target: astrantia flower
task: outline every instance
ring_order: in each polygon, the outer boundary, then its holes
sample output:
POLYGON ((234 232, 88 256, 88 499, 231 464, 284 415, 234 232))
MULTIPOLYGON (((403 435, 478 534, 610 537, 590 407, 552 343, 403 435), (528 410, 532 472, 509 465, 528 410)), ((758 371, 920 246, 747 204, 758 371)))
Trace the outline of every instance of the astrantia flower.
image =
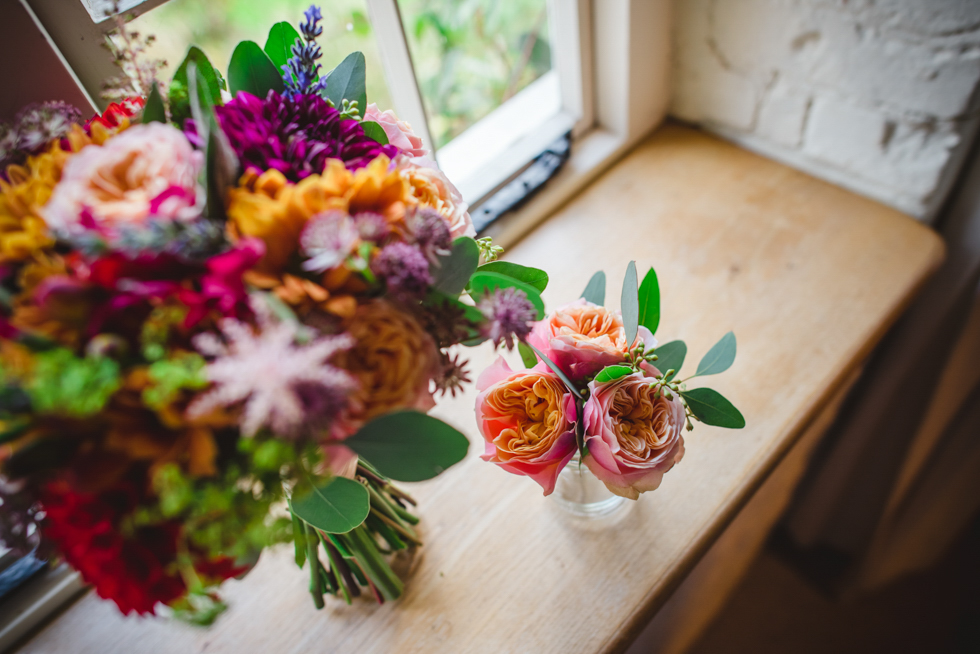
POLYGON ((65 136, 73 124, 82 124, 82 114, 78 109, 66 103, 57 101, 51 101, 42 103, 31 104, 23 109, 16 118, 17 148, 26 153, 34 154, 41 150, 51 141, 65 136))
POLYGON ((310 258, 301 265, 305 271, 322 272, 340 266, 354 251, 360 238, 353 219, 347 213, 340 211, 328 211, 313 217, 307 224, 300 237, 300 243, 303 253, 310 258))
MULTIPOLYGON (((356 382, 348 373, 327 363, 329 358, 353 345, 355 341, 348 335, 318 337, 303 345, 296 345, 300 325, 290 321, 274 322, 263 302, 252 302, 260 325, 257 331, 247 324, 228 317, 219 323, 226 342, 222 343, 213 333, 199 334, 194 340, 195 347, 205 356, 216 357, 207 366, 205 376, 214 384, 214 388, 193 402, 188 410, 189 417, 200 417, 218 408, 245 402, 240 425, 244 436, 253 436, 261 427, 267 427, 280 436, 294 436, 311 423, 321 424, 324 420, 324 407, 314 407, 310 400, 313 388, 331 397, 345 397, 356 388, 356 382), (315 409, 309 416, 308 409, 315 409)), ((346 407, 339 401, 334 401, 337 412, 346 407)))
POLYGON ((362 168, 381 153, 393 158, 400 151, 392 145, 382 145, 366 136, 359 122, 352 119, 341 119, 339 112, 318 95, 297 95, 291 100, 271 91, 264 100, 242 91, 229 103, 215 108, 221 127, 238 155, 243 168, 255 168, 262 172, 271 169, 279 170, 291 181, 296 182, 310 175, 323 172, 328 159, 341 159, 349 169, 362 168))
POLYGON ((435 209, 425 208, 420 208, 406 216, 406 226, 412 238, 431 263, 437 264, 439 257, 449 255, 452 245, 452 239, 449 227, 444 218, 435 209))
POLYGON ((418 248, 406 243, 396 242, 385 246, 372 262, 372 270, 377 274, 385 279, 389 289, 397 295, 412 296, 421 296, 432 282, 428 261, 418 248))
POLYGON ((476 305, 488 321, 483 330, 485 336, 497 346, 505 344, 508 350, 514 347, 513 339, 524 340, 530 332, 537 314, 536 309, 523 290, 509 287, 499 288, 489 293, 476 305))

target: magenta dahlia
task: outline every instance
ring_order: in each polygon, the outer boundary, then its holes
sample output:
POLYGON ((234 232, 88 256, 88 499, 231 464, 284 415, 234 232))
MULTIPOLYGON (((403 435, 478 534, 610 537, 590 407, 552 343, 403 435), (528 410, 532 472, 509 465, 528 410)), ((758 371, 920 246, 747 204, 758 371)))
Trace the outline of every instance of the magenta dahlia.
POLYGON ((256 168, 260 171, 277 169, 293 182, 298 181, 310 175, 322 172, 328 158, 341 159, 350 170, 364 167, 379 154, 395 157, 399 152, 397 147, 378 143, 365 135, 358 120, 341 118, 339 111, 318 95, 296 95, 292 100, 271 91, 264 100, 243 91, 227 104, 215 108, 220 125, 238 156, 243 169, 256 168))

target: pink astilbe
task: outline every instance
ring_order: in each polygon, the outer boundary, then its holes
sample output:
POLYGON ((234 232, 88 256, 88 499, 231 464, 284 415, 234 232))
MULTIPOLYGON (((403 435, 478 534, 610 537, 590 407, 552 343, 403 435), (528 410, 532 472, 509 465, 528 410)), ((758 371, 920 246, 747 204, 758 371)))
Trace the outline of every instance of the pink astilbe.
POLYGON ((194 346, 205 356, 213 357, 204 374, 215 386, 189 406, 188 415, 193 418, 204 415, 219 407, 245 402, 241 423, 242 435, 251 436, 264 426, 281 436, 297 436, 305 431, 322 429, 327 419, 337 416, 346 406, 347 395, 356 387, 356 380, 345 371, 326 363, 334 354, 354 345, 354 339, 348 335, 316 337, 303 345, 295 344, 302 326, 292 321, 276 322, 263 302, 253 301, 252 307, 258 319, 258 330, 233 318, 222 319, 220 327, 225 343, 212 333, 203 333, 194 338, 194 346))

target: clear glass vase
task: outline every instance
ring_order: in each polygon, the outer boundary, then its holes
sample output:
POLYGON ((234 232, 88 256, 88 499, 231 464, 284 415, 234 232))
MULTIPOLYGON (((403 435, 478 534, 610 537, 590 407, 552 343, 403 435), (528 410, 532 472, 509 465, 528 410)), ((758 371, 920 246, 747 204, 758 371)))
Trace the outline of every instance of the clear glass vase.
POLYGON ((559 506, 567 512, 579 517, 590 518, 605 517, 624 509, 629 501, 623 497, 616 495, 607 489, 603 482, 594 476, 587 466, 581 463, 577 453, 560 473, 552 496, 559 506))

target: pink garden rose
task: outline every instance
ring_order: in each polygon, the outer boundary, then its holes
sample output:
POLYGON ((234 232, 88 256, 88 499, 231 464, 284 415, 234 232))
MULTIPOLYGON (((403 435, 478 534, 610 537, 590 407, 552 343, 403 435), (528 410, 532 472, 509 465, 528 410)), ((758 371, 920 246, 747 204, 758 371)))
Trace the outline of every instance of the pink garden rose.
POLYGON ((195 150, 181 132, 174 127, 155 122, 143 125, 136 125, 106 141, 104 145, 88 145, 67 161, 61 178, 43 212, 43 217, 54 231, 72 231, 77 227, 109 229, 142 223, 152 216, 171 220, 188 221, 200 216, 205 200, 204 190, 198 185, 198 177, 203 165, 203 154, 195 150))
POLYGON ((527 340, 553 361, 574 381, 581 381, 597 373, 607 366, 623 362, 629 349, 642 341, 649 350, 656 346, 656 341, 648 329, 640 325, 636 343, 628 344, 620 312, 611 310, 581 298, 560 308, 535 325, 527 340))
POLYGON ((486 442, 485 454, 480 458, 494 463, 511 473, 530 477, 543 487, 545 496, 553 492, 558 474, 574 455, 576 448, 574 428, 576 413, 574 398, 555 375, 542 366, 528 370, 512 371, 501 357, 494 364, 482 373, 477 382, 479 392, 476 402, 477 423, 486 442))
POLYGON ((375 103, 369 103, 364 116, 364 120, 376 122, 383 128, 390 144, 394 145, 410 156, 414 157, 427 155, 428 151, 423 146, 423 140, 412 129, 409 123, 398 119, 392 110, 380 111, 375 103))
POLYGON ((589 384, 591 396, 584 406, 585 441, 589 452, 584 463, 615 494, 636 500, 640 493, 658 488, 664 475, 685 454, 682 433, 686 423, 686 415, 684 407, 676 396, 669 400, 655 393, 654 379, 635 373, 612 381, 598 384, 594 381, 589 384))
POLYGON ((419 201, 421 206, 434 209, 446 219, 453 239, 463 236, 476 237, 476 232, 468 211, 468 205, 464 201, 461 193, 440 169, 435 161, 428 157, 402 158, 396 160, 396 165, 412 188, 412 193, 419 201))

